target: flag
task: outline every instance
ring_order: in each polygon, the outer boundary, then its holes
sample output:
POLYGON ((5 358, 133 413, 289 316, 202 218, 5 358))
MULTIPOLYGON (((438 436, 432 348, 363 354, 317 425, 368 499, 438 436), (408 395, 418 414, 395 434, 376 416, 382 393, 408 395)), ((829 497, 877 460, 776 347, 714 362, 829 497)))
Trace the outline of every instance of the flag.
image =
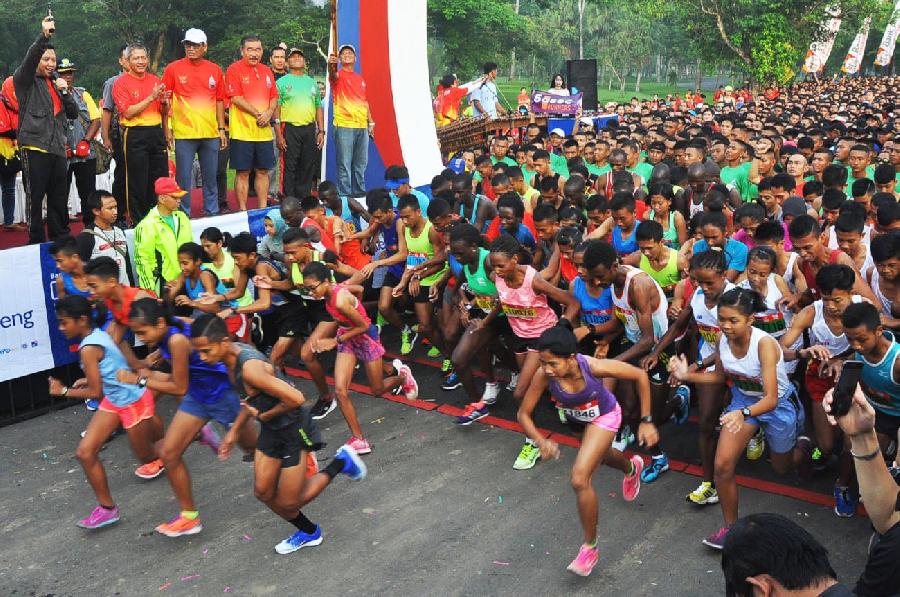
POLYGON ((826 11, 828 15, 828 20, 823 23, 820 28, 820 38, 811 43, 803 66, 803 71, 809 73, 816 73, 822 70, 827 62, 833 47, 835 38, 841 24, 840 12, 836 9, 831 8, 826 11))
POLYGON ((867 41, 871 21, 871 17, 867 17, 861 27, 850 47, 843 63, 841 70, 845 73, 852 75, 856 74, 859 70, 867 41))
POLYGON ((883 67, 888 65, 891 61, 895 50, 895 46, 898 34, 900 31, 900 0, 897 0, 892 17, 886 28, 875 59, 875 64, 883 67))

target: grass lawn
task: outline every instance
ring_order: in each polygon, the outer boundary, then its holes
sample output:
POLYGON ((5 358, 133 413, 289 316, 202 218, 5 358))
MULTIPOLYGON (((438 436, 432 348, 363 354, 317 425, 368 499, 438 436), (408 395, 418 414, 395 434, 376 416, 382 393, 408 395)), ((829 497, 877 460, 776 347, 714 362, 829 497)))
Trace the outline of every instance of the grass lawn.
MULTIPOLYGON (((598 100, 601 105, 606 102, 614 101, 620 103, 629 101, 632 97, 636 96, 641 99, 650 99, 655 94, 664 98, 667 94, 684 93, 686 89, 673 87, 666 84, 660 84, 653 81, 642 81, 640 94, 634 94, 635 79, 631 78, 627 80, 625 92, 620 92, 615 82, 612 90, 608 90, 606 84, 598 89, 598 100)), ((530 88, 531 80, 510 80, 498 78, 497 82, 499 90, 510 104, 514 107, 521 87, 530 88)), ((543 88, 543 84, 538 88, 543 88)))

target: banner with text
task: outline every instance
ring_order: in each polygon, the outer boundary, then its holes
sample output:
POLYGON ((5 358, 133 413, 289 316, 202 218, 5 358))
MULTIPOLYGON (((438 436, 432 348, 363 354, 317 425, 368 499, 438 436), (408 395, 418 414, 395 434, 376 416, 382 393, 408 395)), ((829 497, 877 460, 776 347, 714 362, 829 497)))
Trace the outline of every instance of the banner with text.
POLYGON ((841 69, 844 73, 852 75, 858 73, 861 64, 868 36, 871 23, 871 17, 867 17, 861 27, 849 49, 844 61, 841 69))
POLYGON ((533 91, 531 99, 531 112, 537 114, 554 114, 575 115, 580 111, 583 95, 581 92, 569 96, 557 95, 549 92, 541 91, 533 91))
POLYGON ((879 66, 888 66, 892 60, 896 45, 896 41, 900 30, 900 0, 897 0, 894 9, 892 16, 884 32, 881 43, 880 43, 874 63, 879 66))
POLYGON ((834 8, 831 8, 826 11, 829 17, 828 20, 821 24, 817 39, 812 42, 807 53, 802 69, 805 73, 817 73, 824 69, 832 50, 836 36, 839 30, 842 21, 839 10, 834 8))

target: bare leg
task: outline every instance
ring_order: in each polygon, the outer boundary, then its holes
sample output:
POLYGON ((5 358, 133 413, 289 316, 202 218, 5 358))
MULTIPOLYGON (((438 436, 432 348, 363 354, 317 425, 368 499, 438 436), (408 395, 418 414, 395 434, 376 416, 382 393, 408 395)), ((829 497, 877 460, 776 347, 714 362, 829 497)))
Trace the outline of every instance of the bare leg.
POLYGON ((242 212, 247 210, 247 204, 249 188, 249 170, 244 171, 237 171, 235 176, 234 185, 235 193, 239 208, 242 212))
POLYGON ((579 516, 584 532, 584 543, 593 544, 597 537, 598 503, 597 495, 593 485, 592 476, 610 448, 615 435, 613 432, 588 424, 585 429, 580 447, 574 463, 571 475, 571 485, 575 492, 579 516))
POLYGON ((384 363, 383 359, 378 359, 364 364, 367 377, 373 395, 378 396, 382 395, 402 386, 404 379, 398 375, 392 375, 384 378, 384 363))
POLYGON ((364 437, 352 401, 349 395, 349 387, 357 360, 355 356, 349 353, 339 352, 336 358, 334 375, 335 381, 335 393, 338 404, 343 415, 353 436, 364 440, 364 437))
POLYGON ((254 181, 254 187, 257 195, 258 205, 260 209, 265 208, 267 205, 269 185, 268 174, 268 169, 256 169, 256 175, 254 181))
POLYGON ((100 505, 111 507, 115 505, 109 489, 107 478, 104 467, 98 457, 99 452, 106 440, 118 427, 120 423, 118 415, 98 409, 92 417, 86 430, 85 437, 81 439, 76 450, 76 457, 79 461, 100 505))
POLYGON ((338 326, 338 322, 320 322, 303 345, 301 349, 301 357, 315 384, 319 393, 319 398, 325 400, 331 399, 326 380, 325 371, 312 348, 313 342, 320 339, 334 338, 337 332, 338 326))
POLYGON ((714 477, 726 527, 732 524, 738 519, 738 490, 735 478, 735 467, 741 455, 752 437, 759 428, 755 425, 745 423, 737 433, 730 432, 725 429, 720 433, 715 457, 715 468, 714 477))
MULTIPOLYGON (((160 450, 160 455, 165 465, 165 471, 182 511, 196 511, 192 495, 191 480, 182 456, 204 424, 206 420, 180 410, 177 411, 170 424, 160 450)), ((252 427, 251 424, 244 427, 252 427)))
POLYGON ((379 296, 378 308, 379 312, 385 320, 399 330, 403 330, 403 322, 399 315, 393 306, 395 298, 392 295, 393 287, 382 287, 379 296))

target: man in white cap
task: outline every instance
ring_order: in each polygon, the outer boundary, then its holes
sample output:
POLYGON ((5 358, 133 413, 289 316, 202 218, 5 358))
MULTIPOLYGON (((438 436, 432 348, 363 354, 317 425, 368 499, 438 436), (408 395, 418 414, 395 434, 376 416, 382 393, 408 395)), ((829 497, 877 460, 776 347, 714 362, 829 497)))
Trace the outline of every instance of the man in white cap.
POLYGON ((361 74, 355 72, 356 48, 349 44, 342 44, 337 55, 331 54, 328 58, 328 68, 334 108, 333 120, 337 169, 338 195, 358 198, 366 195, 365 174, 368 157, 369 136, 374 136, 375 123, 372 119, 366 95, 366 83, 361 74))
MULTIPOLYGON (((220 213, 216 174, 219 150, 227 146, 224 101, 226 97, 226 87, 221 68, 204 57, 208 48, 206 34, 200 29, 192 28, 187 30, 182 42, 186 56, 169 64, 165 69, 162 79, 166 89, 171 91, 171 115, 172 129, 166 129, 165 134, 170 149, 174 146, 176 161, 176 179, 180 188, 190 189, 194 155, 198 157, 203 186, 204 217, 220 213)), ((191 202, 189 193, 181 198, 181 208, 186 214, 191 215, 191 202)))

